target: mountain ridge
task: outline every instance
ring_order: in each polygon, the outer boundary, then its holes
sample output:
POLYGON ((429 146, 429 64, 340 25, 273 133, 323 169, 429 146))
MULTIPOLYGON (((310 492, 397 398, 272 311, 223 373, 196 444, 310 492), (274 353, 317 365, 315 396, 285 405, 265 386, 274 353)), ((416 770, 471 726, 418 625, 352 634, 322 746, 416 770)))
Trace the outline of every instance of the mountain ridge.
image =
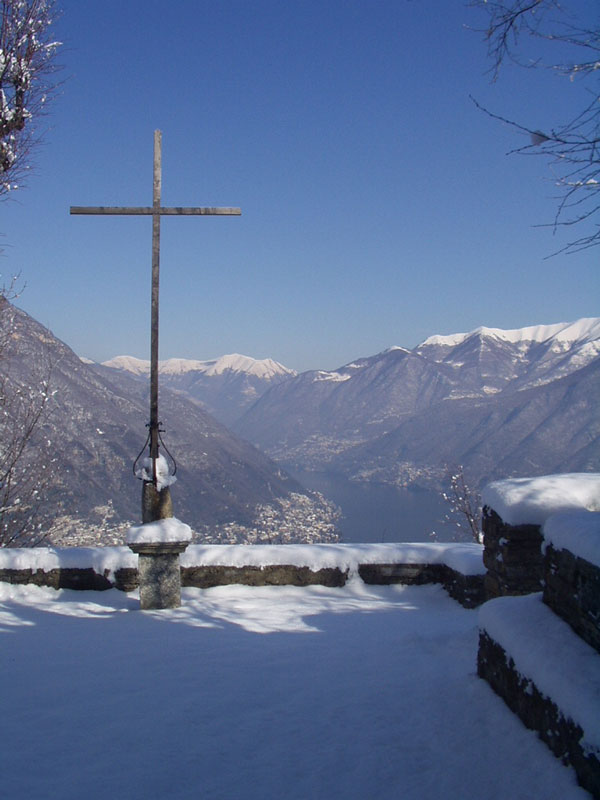
MULTIPOLYGON (((221 374, 226 371, 241 372, 263 378, 268 378, 278 375, 295 375, 296 372, 269 358, 263 359, 256 359, 241 354, 233 353, 214 359, 203 361, 179 358, 172 358, 158 361, 159 372, 168 375, 180 375, 189 372, 200 372, 212 375, 221 374)), ((100 365, 107 367, 146 376, 150 371, 150 361, 126 355, 121 355, 105 361, 100 365)), ((90 362, 85 358, 86 363, 90 362)))
MULTIPOLYGON (((393 347, 371 357, 359 359, 332 372, 305 372, 267 390, 234 425, 234 429, 280 462, 296 469, 334 471, 355 479, 395 483, 418 482, 423 476, 440 478, 449 463, 463 462, 478 482, 489 477, 495 467, 500 475, 543 471, 543 462, 557 468, 572 461, 563 421, 570 417, 568 396, 581 381, 594 387, 595 374, 600 373, 600 318, 587 318, 576 322, 516 329, 500 336, 497 329, 483 328, 449 337, 430 337, 412 350, 393 347), (492 459, 481 456, 486 447, 485 419, 510 421, 512 413, 516 422, 510 426, 510 442, 491 426, 488 437, 496 451, 492 459), (534 464, 527 454, 528 441, 538 426, 550 444, 545 449, 536 438, 534 464), (547 412, 545 394, 555 397, 554 405, 547 412), (569 393, 554 388, 569 385, 569 393), (402 465, 402 475, 399 479, 397 465, 402 465)), ((580 418, 576 427, 584 437, 586 428, 594 433, 582 463, 600 469, 600 442, 594 438, 600 422, 596 388, 577 398, 580 418)))
MULTIPOLYGON (((105 531, 109 526, 98 517, 108 513, 111 524, 138 520, 141 514, 141 485, 132 474, 133 461, 144 445, 148 415, 148 383, 118 370, 84 362, 63 342, 22 310, 10 305, 12 312, 0 314, 0 333, 8 332, 9 347, 2 352, 2 376, 16 387, 37 387, 48 364, 52 391, 50 412, 38 426, 30 457, 35 464, 36 444, 43 440, 52 442, 52 492, 40 511, 45 522, 60 517, 85 526, 101 522, 105 531)), ((178 461, 178 479, 173 492, 175 512, 196 530, 215 535, 214 531, 226 531, 230 541, 241 540, 244 528, 254 529, 267 508, 275 519, 296 519, 298 532, 302 533, 299 518, 306 519, 313 513, 315 532, 324 519, 323 530, 331 528, 329 511, 278 465, 248 442, 241 439, 209 415, 196 400, 162 386, 160 392, 161 418, 166 425, 165 442, 178 461)), ((105 537, 96 543, 108 543, 105 537)))

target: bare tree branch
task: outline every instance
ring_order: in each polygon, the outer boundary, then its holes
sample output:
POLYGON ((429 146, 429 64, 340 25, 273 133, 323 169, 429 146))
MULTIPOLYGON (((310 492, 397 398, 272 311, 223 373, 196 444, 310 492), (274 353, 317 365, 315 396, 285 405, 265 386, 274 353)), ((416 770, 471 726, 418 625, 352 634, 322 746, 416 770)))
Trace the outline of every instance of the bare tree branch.
MULTIPOLYGON (((488 56, 492 60, 494 80, 498 77, 501 65, 508 58, 523 66, 551 69, 572 81, 585 79, 594 81, 589 87, 589 101, 573 118, 548 130, 522 124, 490 111, 472 98, 474 104, 492 118, 510 126, 528 137, 528 143, 511 150, 509 154, 541 156, 546 159, 554 175, 554 183, 558 191, 557 210, 553 222, 548 224, 555 234, 562 227, 570 228, 598 218, 600 206, 600 94, 598 83, 600 76, 600 28, 580 24, 567 4, 553 0, 473 0, 468 5, 486 11, 489 23, 483 31, 488 47, 488 56), (562 60, 545 62, 537 58, 525 62, 521 54, 522 39, 527 37, 543 40, 547 51, 557 46, 562 60), (566 58, 571 51, 574 56, 583 54, 586 59, 566 58)), ((600 244, 600 224, 594 224, 592 230, 575 239, 556 252, 573 253, 600 244)))
MULTIPOLYGON (((483 543, 483 536, 481 528, 482 508, 480 496, 476 493, 468 483, 462 466, 458 465, 448 471, 448 477, 449 489, 441 494, 448 505, 448 510, 445 516, 444 522, 453 526, 460 532, 466 531, 467 538, 479 543, 483 543)), ((460 534, 457 538, 463 538, 460 534)))
POLYGON ((29 168, 28 158, 34 145, 39 141, 39 134, 35 130, 34 121, 43 116, 48 99, 57 88, 52 77, 58 69, 54 60, 59 43, 53 40, 50 30, 53 20, 54 0, 0 0, 1 21, 0 28, 0 197, 15 189, 29 168))

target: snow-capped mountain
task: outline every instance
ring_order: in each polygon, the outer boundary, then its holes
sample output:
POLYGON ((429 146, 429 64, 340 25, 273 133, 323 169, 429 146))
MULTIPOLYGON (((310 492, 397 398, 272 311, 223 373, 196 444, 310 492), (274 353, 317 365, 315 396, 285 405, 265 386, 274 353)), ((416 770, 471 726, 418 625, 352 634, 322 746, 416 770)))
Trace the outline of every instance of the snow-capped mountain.
MULTIPOLYGON (((229 354, 216 359, 204 361, 174 358, 158 362, 161 386, 185 392, 194 399, 201 402, 206 409, 222 423, 231 424, 270 387, 290 377, 294 377, 296 373, 272 359, 255 359, 241 354, 229 354)), ((101 366, 138 376, 148 377, 151 362, 128 356, 119 356, 104 362, 101 366)))
MULTIPOLYGON (((134 374, 83 361, 65 344, 23 311, 14 307, 14 315, 0 315, 0 336, 5 324, 11 324, 10 346, 3 351, 2 378, 11 384, 35 388, 49 371, 52 394, 51 412, 34 434, 51 444, 54 493, 42 510, 43 518, 55 519, 57 513, 92 523, 110 500, 114 521, 139 520, 141 513, 141 483, 133 477, 132 462, 144 446, 148 416, 148 385, 134 374)), ((299 495, 310 504, 311 500, 300 485, 254 447, 221 425, 185 394, 161 387, 161 418, 166 429, 165 442, 178 461, 178 479, 173 492, 176 513, 197 530, 227 523, 247 525, 253 521, 259 509, 299 495)))
POLYGON ((582 469, 600 468, 600 404, 595 386, 600 375, 600 318, 506 331, 484 327, 467 333, 431 337, 412 350, 396 347, 328 372, 304 372, 267 391, 236 424, 234 429, 283 462, 303 468, 333 469, 353 476, 385 481, 397 479, 399 463, 408 475, 441 469, 448 463, 471 463, 478 474, 489 477, 496 465, 500 473, 536 474, 567 463, 582 469), (543 431, 543 448, 531 444, 543 431), (480 453, 488 447, 488 458, 476 457, 476 442, 480 453))
POLYGON ((468 390, 467 371, 476 371, 474 391, 495 392, 508 387, 522 389, 550 382, 585 366, 600 354, 600 318, 585 318, 573 323, 534 326, 511 330, 505 330, 481 327, 469 333, 430 337, 417 347, 416 351, 432 360, 461 369, 464 387, 468 390))
MULTIPOLYGON (((222 374, 228 371, 238 373, 244 373, 265 380, 270 380, 279 376, 295 375, 296 373, 271 359, 255 359, 251 357, 239 354, 228 354, 217 359, 202 361, 187 359, 175 358, 159 361, 159 373, 166 375, 182 375, 191 372, 200 372, 213 376, 222 374)), ((150 370, 150 361, 140 359, 129 356, 118 356, 102 363, 102 366, 119 369, 139 375, 148 375, 150 370)))

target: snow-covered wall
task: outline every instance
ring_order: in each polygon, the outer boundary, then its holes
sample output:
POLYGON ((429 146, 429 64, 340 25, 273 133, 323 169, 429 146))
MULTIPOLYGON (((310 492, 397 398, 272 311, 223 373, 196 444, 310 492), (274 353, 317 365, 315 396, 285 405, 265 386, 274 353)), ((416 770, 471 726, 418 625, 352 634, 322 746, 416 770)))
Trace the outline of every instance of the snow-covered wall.
POLYGON ((589 528, 592 517, 584 515, 600 510, 600 475, 596 473, 571 473, 567 474, 496 481, 485 487, 482 498, 484 506, 483 530, 484 534, 484 563, 487 569, 486 588, 489 597, 523 594, 542 590, 543 584, 543 546, 542 525, 546 536, 552 537, 561 547, 568 546, 579 555, 600 563, 600 537, 589 528), (570 521, 565 525, 559 521, 569 515, 570 521), (581 515, 576 520, 572 517, 573 513, 581 515))
MULTIPOLYGON (((204 587, 230 583, 307 585, 313 583, 342 586, 351 575, 359 575, 368 583, 442 583, 452 596, 470 607, 482 603, 484 570, 481 545, 466 543, 387 543, 381 544, 251 545, 192 545, 180 556, 182 585, 204 587)), ((0 580, 16 583, 34 583, 62 588, 108 589, 114 586, 128 592, 137 586, 137 556, 127 547, 94 548, 44 548, 0 550, 0 580)))
POLYGON ((558 758, 574 767, 579 781, 595 797, 600 797, 600 717, 598 705, 600 693, 600 656, 574 633, 567 624, 551 611, 543 602, 540 593, 526 596, 497 598, 483 605, 480 611, 480 638, 478 656, 478 673, 520 718, 528 728, 535 730, 558 758))
POLYGON ((549 518, 543 527, 544 545, 544 581, 543 598, 545 603, 558 615, 588 644, 600 653, 600 512, 576 512, 555 515, 549 518))
POLYGON ((580 783, 596 797, 600 797, 600 517, 600 476, 585 474, 514 480, 490 484, 483 496, 488 507, 484 519, 486 587, 495 598, 483 605, 480 612, 480 639, 478 655, 478 672, 527 726, 535 730, 557 756, 574 767, 580 783))
POLYGON ((482 494, 482 504, 494 510, 504 523, 514 526, 523 525, 541 525, 552 515, 559 512, 584 510, 600 511, 600 473, 569 473, 564 474, 541 476, 533 478, 516 478, 493 482, 487 485, 482 494))

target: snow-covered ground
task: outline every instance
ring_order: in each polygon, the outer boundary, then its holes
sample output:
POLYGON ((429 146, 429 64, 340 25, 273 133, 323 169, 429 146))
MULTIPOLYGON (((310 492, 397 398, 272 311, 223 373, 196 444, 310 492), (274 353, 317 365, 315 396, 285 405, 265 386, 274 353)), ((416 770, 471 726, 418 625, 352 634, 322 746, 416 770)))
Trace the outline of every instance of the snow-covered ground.
POLYGON ((178 798, 311 800, 391 798, 406 800, 518 800, 586 798, 573 776, 476 675, 477 612, 463 609, 438 586, 368 587, 354 577, 344 589, 234 586, 183 590, 183 607, 172 611, 140 612, 136 596, 118 592, 82 593, 0 584, 1 677, 3 696, 0 730, 2 745, 1 778, 2 796, 16 800, 95 798, 178 798))

